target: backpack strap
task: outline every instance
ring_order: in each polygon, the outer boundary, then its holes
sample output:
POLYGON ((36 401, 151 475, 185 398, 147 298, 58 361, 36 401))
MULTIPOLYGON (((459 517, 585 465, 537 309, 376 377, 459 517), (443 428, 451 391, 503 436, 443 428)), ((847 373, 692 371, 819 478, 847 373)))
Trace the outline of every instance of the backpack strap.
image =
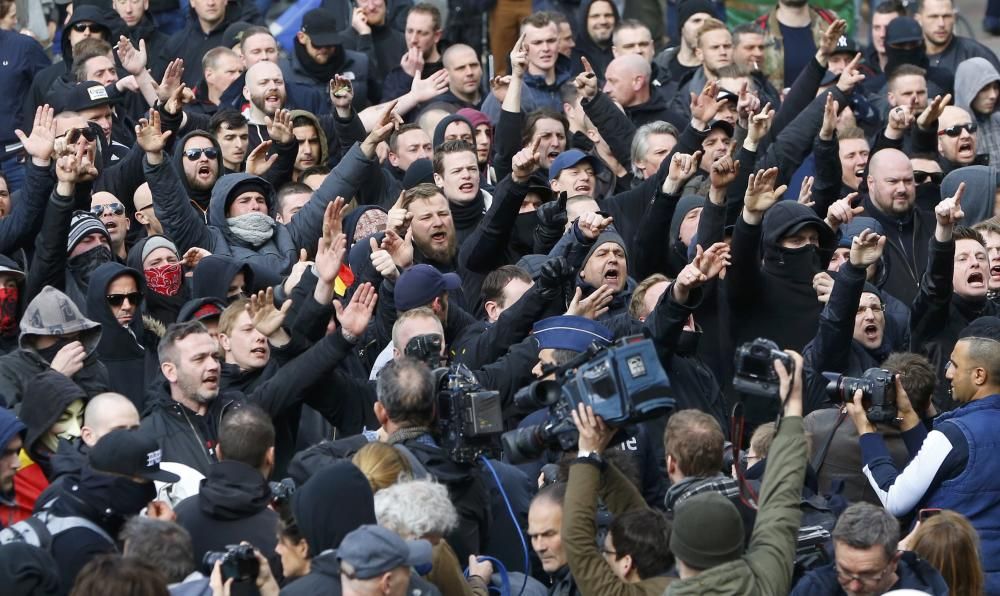
POLYGON ((53 538, 59 534, 72 529, 81 528, 87 529, 99 535, 114 546, 115 541, 105 530, 96 524, 82 517, 76 516, 67 516, 65 517, 52 515, 46 511, 38 515, 39 520, 44 524, 49 533, 53 538))
POLYGON ((0 531, 0 544, 16 543, 19 542, 38 547, 47 552, 51 549, 52 536, 45 523, 37 517, 31 516, 0 531))
POLYGON ((839 413, 834 425, 828 434, 821 448, 814 457, 811 463, 813 469, 817 477, 818 477, 833 439, 839 427, 847 417, 847 412, 843 408, 839 413))

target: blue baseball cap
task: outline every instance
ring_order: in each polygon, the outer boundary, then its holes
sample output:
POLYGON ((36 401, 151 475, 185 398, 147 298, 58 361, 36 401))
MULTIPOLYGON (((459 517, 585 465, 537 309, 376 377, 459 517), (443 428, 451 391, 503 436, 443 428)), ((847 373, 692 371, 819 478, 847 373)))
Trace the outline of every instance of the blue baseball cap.
POLYGON ((614 337, 612 332, 604 325, 583 317, 570 315, 562 315, 547 318, 537 322, 534 326, 532 332, 538 342, 540 349, 564 349, 579 352, 584 352, 595 342, 603 346, 609 345, 614 337))
POLYGON ((412 266, 402 273, 396 283, 394 290, 394 300, 397 311, 404 311, 421 306, 426 306, 445 290, 452 291, 461 288, 462 284, 461 278, 456 273, 442 273, 434 267, 428 264, 418 264, 412 266))
POLYGON ((432 562, 432 547, 427 540, 404 540, 394 532, 377 525, 363 525, 346 535, 338 547, 336 555, 341 565, 341 572, 351 577, 363 580, 378 577, 399 567, 418 567, 428 565, 432 562))
POLYGON ((585 153, 578 149, 572 149, 561 153, 553 161, 549 169, 549 179, 556 179, 563 169, 575 166, 582 161, 587 161, 591 164, 595 171, 595 175, 600 173, 607 168, 598 157, 585 153))

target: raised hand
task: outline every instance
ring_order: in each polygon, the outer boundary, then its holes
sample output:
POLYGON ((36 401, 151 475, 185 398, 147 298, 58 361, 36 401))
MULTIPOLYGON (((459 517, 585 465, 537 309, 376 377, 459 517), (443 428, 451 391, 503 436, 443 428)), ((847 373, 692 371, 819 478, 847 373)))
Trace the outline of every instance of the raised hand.
POLYGON ((912 104, 897 106, 889 110, 888 121, 885 133, 886 137, 895 140, 902 138, 905 133, 916 120, 912 104))
POLYGON ((51 360, 50 368, 70 378, 82 369, 87 353, 83 345, 80 341, 72 341, 60 349, 51 360))
POLYGON ((820 42, 817 48, 817 56, 823 56, 821 64, 826 65, 826 61, 831 54, 835 51, 838 41, 847 32, 847 24, 845 20, 841 19, 837 19, 828 26, 821 37, 820 42))
POLYGON ((738 95, 737 108, 737 112, 740 123, 745 127, 748 125, 749 119, 760 109, 760 100, 755 93, 750 91, 748 82, 744 80, 738 95))
POLYGON ((614 289, 608 285, 603 285, 593 292, 585 299, 582 298, 582 289, 577 286, 574 296, 567 309, 565 315, 581 316, 588 319, 595 320, 607 312, 614 296, 614 289))
POLYGON ((692 177, 699 167, 702 155, 702 151, 697 151, 693 155, 678 153, 674 153, 668 167, 668 173, 662 185, 661 189, 665 194, 672 195, 678 194, 681 190, 686 182, 692 177))
POLYGON ((850 263, 856 267, 864 268, 878 261, 883 254, 886 240, 886 236, 881 236, 867 228, 852 239, 852 244, 850 250, 850 263))
POLYGON ((710 176, 711 187, 717 189, 725 189, 734 181, 738 174, 739 166, 739 161, 734 159, 727 154, 712 164, 710 176))
POLYGON ((350 341, 361 336, 365 332, 377 302, 377 292, 371 283, 363 283, 354 293, 348 305, 344 307, 339 300, 333 302, 337 318, 343 335, 350 341))
POLYGON ((815 201, 811 200, 812 191, 815 179, 813 176, 805 176, 800 187, 800 192, 797 201, 798 203, 806 205, 807 207, 811 207, 815 205, 815 201))
POLYGON ((531 174, 535 172, 538 168, 540 159, 539 146, 542 137, 538 136, 530 147, 523 148, 514 155, 512 159, 512 167, 511 176, 514 181, 520 183, 526 183, 530 178, 531 174))
POLYGON ((699 95, 691 92, 690 108, 692 116, 692 123, 696 125, 699 130, 704 130, 713 119, 718 111, 724 104, 726 100, 717 100, 718 90, 718 84, 714 81, 708 81, 699 95))
MULTIPOLYGON (((56 166, 57 181, 61 184, 61 190, 65 190, 65 184, 73 185, 77 183, 95 179, 98 173, 96 168, 90 160, 86 141, 82 137, 73 145, 69 145, 65 153, 59 156, 56 166)), ((69 193, 59 192, 64 196, 69 193)))
POLYGON ((399 276, 400 272, 392 257, 387 250, 381 248, 375 238, 371 236, 370 241, 370 259, 374 268, 383 278, 395 281, 399 276))
POLYGON ((695 266, 705 278, 702 283, 720 276, 730 264, 730 246, 724 242, 718 242, 709 247, 706 251, 699 245, 696 247, 697 253, 691 264, 695 266))
POLYGON ((580 216, 577 222, 577 225, 582 235, 591 241, 596 240, 605 229, 610 226, 613 221, 613 217, 607 217, 595 212, 588 212, 580 216))
POLYGON ((600 416, 595 415, 592 407, 580 403, 571 413, 572 419, 578 431, 578 452, 593 452, 600 453, 604 451, 616 433, 615 429, 608 427, 600 416))
POLYGON ((274 289, 269 287, 251 296, 246 306, 246 310, 256 330, 268 338, 274 335, 279 331, 292 304, 291 300, 285 300, 280 310, 274 306, 274 289))
POLYGON ((362 152, 370 159, 374 157, 376 146, 387 139, 391 134, 395 130, 402 124, 402 119, 394 110, 399 100, 394 100, 386 105, 379 119, 375 124, 361 145, 362 152))
POLYGON ((189 89, 186 85, 182 83, 174 89, 165 103, 163 108, 166 113, 173 115, 179 114, 184 106, 194 101, 195 97, 193 91, 189 89))
POLYGON ((771 104, 767 103, 758 114, 753 115, 749 120, 749 126, 748 131, 747 140, 754 145, 753 150, 756 150, 756 146, 762 138, 766 136, 770 130, 775 116, 775 110, 771 108, 771 104))
POLYGON ((861 73, 858 67, 862 57, 861 53, 857 53, 841 74, 836 85, 842 92, 849 95, 853 90, 857 84, 861 82, 865 79, 865 75, 861 73))
POLYGON ((445 92, 448 88, 448 73, 446 69, 442 69, 437 71, 425 80, 419 72, 413 77, 410 92, 418 102, 425 102, 445 92))
POLYGON ((133 46, 128 38, 121 35, 119 41, 116 47, 119 60, 122 66, 130 75, 137 76, 141 75, 145 70, 147 62, 147 55, 145 41, 142 39, 139 40, 139 48, 137 49, 133 46))
POLYGON ((496 75, 490 81, 491 92, 497 100, 501 105, 504 101, 512 79, 511 75, 503 75, 505 76, 496 75))
POLYGON ((813 288, 817 295, 817 298, 819 302, 824 304, 828 302, 834 285, 834 281, 831 275, 827 271, 822 271, 814 275, 812 283, 813 288))
POLYGON ((824 116, 819 134, 819 138, 826 141, 832 140, 835 132, 838 118, 839 103, 833 99, 833 93, 827 93, 824 109, 824 116))
POLYGON ((277 160, 279 156, 275 154, 268 157, 267 154, 274 141, 270 140, 264 140, 247 155, 246 166, 246 173, 258 176, 264 175, 273 165, 277 160))
POLYGON ((745 222, 752 225, 759 225, 766 210, 776 203, 787 189, 787 185, 783 185, 777 188, 773 188, 778 176, 778 168, 771 168, 767 170, 762 170, 750 175, 744 199, 743 217, 745 222))
POLYGON ((944 96, 937 96, 932 100, 918 117, 917 122, 918 127, 924 130, 928 130, 936 127, 939 118, 943 112, 945 107, 952 101, 952 94, 947 94, 944 96))
POLYGON ((354 96, 353 84, 350 80, 338 74, 329 81, 329 93, 331 102, 338 111, 344 110, 349 112, 354 96))
POLYGON ((278 109, 275 113, 273 118, 265 116, 265 123, 269 137, 276 142, 283 144, 291 142, 294 138, 292 131, 292 118, 288 109, 278 109))
POLYGON ((189 269, 194 269, 204 257, 211 256, 211 253, 206 249, 198 247, 192 247, 186 251, 182 257, 182 264, 189 269))
POLYGON ((964 194, 966 187, 965 182, 961 182, 954 195, 941 200, 935 207, 936 226, 935 235, 936 239, 941 242, 946 242, 951 240, 952 232, 955 225, 964 218, 964 212, 961 207, 961 200, 964 194))
POLYGON ((509 62, 511 69, 511 77, 522 78, 527 71, 527 51, 524 45, 525 35, 522 33, 514 45, 509 55, 509 62))
POLYGON ((832 230, 837 231, 839 227, 852 221, 854 217, 863 213, 865 209, 861 206, 854 206, 853 203, 858 196, 858 192, 852 192, 831 204, 828 209, 825 221, 832 230))
POLYGON ((355 7, 352 13, 351 26, 358 34, 362 36, 371 34, 371 28, 363 9, 359 7, 355 7))
POLYGON ((392 230, 386 230, 381 246, 389 254, 393 261, 399 269, 405 269, 413 263, 413 255, 412 228, 410 228, 402 238, 392 230))
POLYGON ((159 84, 155 86, 158 101, 162 104, 166 104, 169 99, 173 96, 177 88, 181 86, 184 69, 183 59, 178 58, 169 63, 159 84))
POLYGON ((140 119, 139 123, 135 126, 136 139, 139 146, 148 154, 153 154, 160 155, 172 133, 171 131, 162 131, 159 112, 152 109, 149 119, 140 119))
POLYGON ((411 47, 402 57, 400 61, 400 66, 409 77, 414 77, 416 72, 422 71, 424 64, 423 52, 418 47, 411 47))
POLYGON ((597 82, 597 77, 590 63, 585 57, 581 57, 581 62, 584 69, 574 80, 574 84, 581 96, 588 99, 595 97, 598 91, 597 82))
POLYGON ((51 159, 54 150, 56 127, 54 119, 54 109, 47 104, 37 107, 30 136, 26 136, 22 130, 18 129, 14 131, 28 155, 39 162, 37 165, 48 165, 51 159))
MULTIPOLYGON (((313 264, 309 259, 307 250, 304 248, 299 249, 299 259, 292 267, 288 275, 285 279, 283 286, 286 296, 290 296, 293 291, 300 281, 305 273, 313 264)), ((316 302, 322 303, 320 300, 316 302)))

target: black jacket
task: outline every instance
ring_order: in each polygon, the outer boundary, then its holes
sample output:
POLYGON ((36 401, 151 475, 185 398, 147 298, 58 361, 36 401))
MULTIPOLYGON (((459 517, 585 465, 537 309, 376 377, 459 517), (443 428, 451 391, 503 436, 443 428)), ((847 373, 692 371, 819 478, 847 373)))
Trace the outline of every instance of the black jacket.
MULTIPOLYGON (((398 66, 402 56, 406 53, 407 49, 405 38, 402 32, 393 28, 387 24, 371 27, 371 35, 360 36, 350 25, 350 14, 343 23, 347 27, 340 33, 343 40, 343 46, 347 49, 365 53, 369 58, 369 67, 376 81, 384 81, 391 71, 398 66)), ((338 2, 336 6, 345 6, 338 2)))
MULTIPOLYGON (((574 73, 582 71, 581 57, 586 57, 592 66, 602 86, 603 84, 607 68, 613 59, 612 44, 610 39, 603 45, 597 43, 590 36, 587 30, 587 17, 591 5, 597 0, 588 0, 580 9, 578 23, 573 23, 574 30, 577 31, 572 57, 574 73)), ((610 3, 614 16, 614 21, 617 26, 621 20, 617 5, 610 3)))
POLYGON ((368 56, 363 52, 347 49, 342 45, 338 45, 328 64, 322 67, 330 76, 320 77, 318 73, 320 67, 309 57, 301 43, 295 38, 294 48, 289 54, 288 61, 282 64, 283 70, 291 81, 314 87, 325 96, 329 93, 328 86, 333 74, 338 74, 352 81, 354 98, 352 102, 356 110, 360 111, 368 106, 377 104, 381 97, 381 85, 376 85, 368 56))
POLYGON ((928 243, 932 239, 935 225, 933 218, 915 207, 901 217, 883 213, 875 204, 869 195, 863 198, 864 214, 874 218, 881 224, 887 238, 883 260, 885 264, 885 279, 880 288, 906 304, 912 304, 918 293, 919 286, 928 262, 928 243))
POLYGON ((241 20, 239 2, 235 0, 228 0, 222 20, 208 33, 204 32, 192 6, 188 18, 187 25, 180 31, 172 35, 162 47, 160 59, 164 65, 175 58, 182 58, 186 66, 182 81, 190 87, 196 86, 203 76, 203 71, 199 66, 204 55, 210 50, 223 45, 223 36, 226 29, 231 25, 241 20))
POLYGON ((670 108, 668 99, 662 90, 655 86, 650 86, 650 97, 646 102, 624 108, 626 116, 631 120, 636 128, 646 124, 657 121, 667 121, 682 131, 688 119, 684 115, 670 108))
POLYGON ((826 268, 836 245, 836 237, 829 227, 807 207, 792 201, 780 201, 767 211, 761 226, 750 226, 741 217, 737 221, 732 240, 732 264, 724 281, 727 294, 734 340, 738 344, 760 337, 769 338, 784 348, 799 351, 812 339, 822 307, 812 286, 813 276, 826 268), (807 222, 818 229, 820 234, 820 246, 792 250, 780 247, 780 240, 792 229, 807 222))
MULTIPOLYGON (((997 316, 1000 312, 1000 306, 985 296, 978 300, 961 297, 954 293, 953 280, 955 241, 942 243, 931 237, 929 245, 929 261, 912 308, 910 322, 911 341, 910 350, 926 355, 937 371, 939 382, 934 395, 935 405, 941 410, 951 410, 958 406, 950 394, 950 383, 945 380, 945 372, 953 349, 962 329, 975 319, 982 316, 997 316)), ((990 272, 981 270, 985 281, 990 272)))
MULTIPOLYGON (((170 40, 170 36, 160 31, 149 13, 146 13, 140 21, 133 27, 126 29, 124 33, 135 47, 138 48, 140 39, 145 42, 147 54, 147 66, 155 80, 159 81, 169 61, 164 59, 163 49, 170 40)), ((196 64, 191 66, 197 68, 196 64)))
POLYGON ((280 577, 280 560, 275 551, 278 514, 268 507, 272 496, 268 481, 255 469, 241 462, 224 460, 212 465, 206 478, 202 481, 199 493, 184 500, 175 507, 177 522, 191 534, 195 562, 200 562, 207 551, 224 551, 228 545, 248 541, 268 558, 273 572, 277 571, 276 577, 280 577))
POLYGON ((127 328, 122 326, 116 319, 107 301, 107 288, 116 277, 127 274, 134 279, 139 293, 145 296, 148 292, 143 274, 115 262, 100 265, 93 273, 87 295, 87 310, 91 318, 102 324, 102 334, 97 350, 98 357, 108 369, 111 390, 125 395, 135 404, 138 411, 142 411, 147 382, 155 378, 159 370, 157 351, 158 336, 145 329, 141 308, 134 308, 133 317, 127 328))

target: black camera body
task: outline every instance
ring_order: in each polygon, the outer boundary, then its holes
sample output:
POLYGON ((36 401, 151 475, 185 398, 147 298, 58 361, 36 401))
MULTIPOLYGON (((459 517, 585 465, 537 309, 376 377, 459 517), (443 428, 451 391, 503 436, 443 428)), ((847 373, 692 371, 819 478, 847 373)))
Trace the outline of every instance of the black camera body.
POLYGON ((425 334, 412 337, 404 348, 404 355, 412 357, 425 363, 433 370, 441 366, 442 360, 441 354, 442 346, 442 337, 438 334, 425 334))
POLYGON ((854 393, 860 389, 862 393, 862 400, 868 419, 874 424, 894 422, 897 418, 895 375, 888 370, 879 368, 870 368, 863 373, 862 377, 849 377, 835 373, 822 373, 829 381, 826 387, 827 394, 837 403, 852 402, 854 393))
POLYGON ((621 427, 667 414, 674 408, 675 400, 670 397, 670 382, 661 365, 652 341, 640 335, 623 338, 609 347, 593 345, 585 352, 554 370, 556 379, 536 381, 518 391, 514 398, 515 406, 522 411, 530 411, 548 407, 548 415, 544 422, 505 433, 502 438, 505 453, 513 464, 537 459, 548 447, 568 452, 576 448, 578 436, 571 414, 579 404, 589 405, 610 427, 621 427))
POLYGON ((239 582, 256 581, 259 571, 259 562, 251 545, 245 544, 238 545, 227 545, 227 551, 209 551, 204 554, 202 561, 203 573, 210 576, 217 561, 221 562, 220 568, 223 582, 229 579, 239 582))
POLYGON ((457 463, 471 464, 483 456, 498 460, 501 454, 500 435, 503 430, 502 405, 498 391, 485 391, 470 370, 463 364, 454 364, 448 368, 441 368, 434 371, 437 390, 437 428, 441 445, 449 452, 450 459, 457 463))
POLYGON ((296 484, 293 478, 285 478, 280 481, 270 481, 269 486, 272 496, 272 505, 276 509, 290 505, 291 499, 296 490, 296 484))
POLYGON ((734 360, 734 367, 735 373, 733 381, 733 388, 741 394, 756 397, 781 400, 780 389, 780 380, 774 368, 774 360, 781 361, 790 375, 794 375, 794 360, 774 342, 763 338, 758 338, 752 341, 743 344, 737 349, 734 360))

